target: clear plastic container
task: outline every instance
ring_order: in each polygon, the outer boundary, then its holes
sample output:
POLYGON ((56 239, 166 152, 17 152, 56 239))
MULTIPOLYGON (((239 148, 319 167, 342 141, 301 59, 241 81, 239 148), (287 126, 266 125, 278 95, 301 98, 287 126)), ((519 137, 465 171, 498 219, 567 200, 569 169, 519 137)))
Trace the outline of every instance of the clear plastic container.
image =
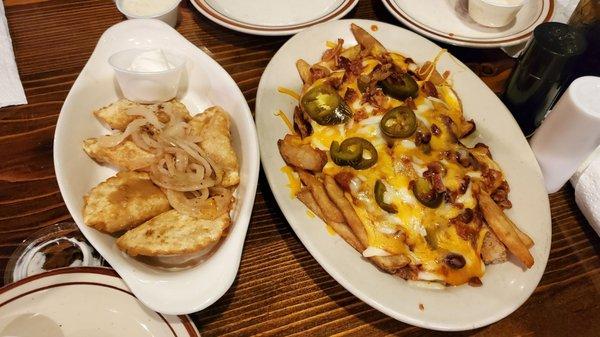
POLYGON ((173 1, 173 5, 169 9, 150 15, 141 15, 128 11, 124 5, 125 0, 116 0, 116 5, 119 11, 123 14, 129 19, 156 19, 164 22, 168 24, 173 28, 177 23, 179 10, 178 10, 181 0, 173 1))
POLYGON ((4 277, 4 283, 7 284, 17 281, 26 277, 57 268, 87 266, 99 266, 103 265, 103 259, 85 239, 75 223, 69 222, 65 222, 46 227, 34 233, 20 244, 11 256, 6 267, 4 277))
POLYGON ((116 53, 111 56, 108 61, 115 71, 115 76, 125 98, 135 102, 144 103, 158 103, 167 101, 176 97, 178 91, 182 73, 185 67, 185 59, 181 56, 169 52, 163 51, 168 63, 173 66, 171 69, 159 71, 139 71, 129 70, 130 64, 141 54, 150 50, 137 48, 124 50, 116 53))

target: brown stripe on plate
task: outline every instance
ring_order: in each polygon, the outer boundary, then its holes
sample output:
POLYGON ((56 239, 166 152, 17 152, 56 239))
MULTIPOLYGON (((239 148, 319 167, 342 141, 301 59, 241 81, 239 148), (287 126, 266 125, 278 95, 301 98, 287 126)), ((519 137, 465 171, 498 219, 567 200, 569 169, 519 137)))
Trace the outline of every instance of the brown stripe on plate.
POLYGON ((261 31, 283 31, 295 29, 301 29, 330 20, 348 9, 353 7, 358 0, 347 0, 330 13, 306 23, 284 26, 273 26, 255 25, 239 22, 223 15, 210 6, 205 0, 191 0, 197 5, 214 18, 230 25, 245 29, 261 31))
MULTIPOLYGON (((395 13, 413 25, 433 35, 446 39, 462 42, 484 45, 504 43, 522 39, 529 37, 532 33, 532 31, 524 34, 507 39, 493 40, 483 41, 475 39, 462 39, 440 33, 427 27, 416 21, 402 11, 397 8, 393 0, 384 0, 395 13)), ((542 8, 537 18, 526 28, 523 31, 530 29, 539 19, 544 11, 547 2, 549 5, 549 9, 546 16, 542 22, 546 22, 550 20, 554 11, 554 0, 542 0, 542 8)))

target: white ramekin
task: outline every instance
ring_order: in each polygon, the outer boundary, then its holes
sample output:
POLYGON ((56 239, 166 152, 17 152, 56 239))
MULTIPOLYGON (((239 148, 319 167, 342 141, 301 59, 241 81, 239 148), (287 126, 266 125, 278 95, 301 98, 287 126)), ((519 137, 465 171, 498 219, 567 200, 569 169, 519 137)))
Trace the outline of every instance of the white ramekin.
POLYGON ((486 0, 468 0, 468 12, 471 18, 476 22, 484 26, 491 27, 503 27, 511 23, 520 9, 522 8, 526 0, 515 1, 515 4, 500 4, 494 1, 486 0))
POLYGON ((174 65, 173 69, 155 72, 141 72, 129 70, 128 69, 135 57, 141 53, 147 51, 147 49, 134 48, 120 51, 112 55, 108 61, 115 71, 115 76, 125 98, 135 102, 144 103, 158 103, 167 101, 175 97, 178 91, 182 73, 185 66, 185 59, 181 56, 165 51, 165 55, 169 62, 174 65))
POLYGON ((134 14, 124 10, 123 5, 124 0, 116 0, 115 2, 117 7, 119 11, 123 14, 129 19, 157 19, 162 21, 168 24, 173 27, 177 24, 179 12, 179 5, 181 0, 174 1, 174 3, 172 7, 166 11, 152 15, 142 16, 134 14))

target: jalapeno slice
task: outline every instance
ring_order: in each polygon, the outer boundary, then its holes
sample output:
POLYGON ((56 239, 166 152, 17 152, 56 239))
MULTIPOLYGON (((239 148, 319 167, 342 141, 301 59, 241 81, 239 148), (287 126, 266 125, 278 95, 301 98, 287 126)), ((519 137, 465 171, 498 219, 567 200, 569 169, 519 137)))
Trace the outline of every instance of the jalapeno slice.
POLYGON ((408 106, 399 106, 387 111, 380 121, 380 127, 383 133, 389 137, 394 138, 408 138, 417 130, 417 121, 414 113, 408 106))
POLYGON ((330 155, 334 163, 340 166, 353 166, 357 164, 361 159, 362 155, 362 146, 359 144, 350 144, 352 145, 344 144, 345 141, 341 143, 345 145, 343 147, 336 141, 332 141, 330 148, 330 155))
POLYGON ((334 163, 340 166, 350 166, 358 170, 369 168, 377 162, 378 154, 374 146, 368 141, 359 137, 352 137, 344 140, 341 144, 336 141, 331 143, 330 151, 330 155, 334 163))
POLYGON ((397 213, 397 209, 394 204, 389 204, 384 201, 384 196, 387 189, 386 187, 381 180, 377 180, 374 187, 374 193, 375 199, 380 208, 384 210, 389 213, 397 213))
POLYGON ((344 123, 346 121, 352 116, 352 112, 343 99, 331 85, 327 84, 321 84, 312 88, 302 96, 300 104, 303 110, 320 125, 332 125, 344 123))
POLYGON ((413 193, 419 202, 425 206, 431 208, 437 208, 441 203, 444 197, 444 193, 437 193, 427 179, 419 177, 412 185, 412 189, 413 193))
POLYGON ((404 73, 398 76, 389 76, 384 80, 380 82, 381 87, 386 94, 400 100, 403 100, 409 97, 415 98, 418 96, 418 92, 419 88, 417 83, 408 73, 404 73))

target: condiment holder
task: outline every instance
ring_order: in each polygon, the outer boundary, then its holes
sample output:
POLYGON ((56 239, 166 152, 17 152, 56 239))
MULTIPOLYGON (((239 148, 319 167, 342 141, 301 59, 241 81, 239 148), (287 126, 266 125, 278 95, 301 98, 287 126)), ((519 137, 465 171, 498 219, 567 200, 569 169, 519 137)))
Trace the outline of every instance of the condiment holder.
POLYGON ((178 9, 181 0, 169 0, 165 2, 172 2, 172 5, 168 6, 164 6, 164 8, 158 8, 158 11, 153 11, 151 7, 144 8, 141 6, 149 6, 153 1, 127 0, 116 0, 116 5, 119 11, 129 19, 156 19, 164 22, 173 27, 177 24, 179 12, 178 9), (140 7, 144 9, 140 11, 140 7))
POLYGON ((526 2, 526 0, 468 0, 468 12, 470 17, 476 22, 484 26, 497 28, 507 26, 515 19, 516 15, 526 2))
POLYGON ((173 99, 177 94, 183 70, 185 66, 185 59, 181 56, 168 52, 160 50, 136 49, 124 50, 116 53, 111 56, 108 61, 115 71, 115 76, 125 98, 135 102, 144 103, 158 103, 167 101, 173 99), (139 58, 144 58, 146 54, 150 54, 146 61, 139 58), (160 58, 153 57, 154 53, 159 53, 160 58), (141 67, 135 67, 135 62, 141 64, 141 67))

